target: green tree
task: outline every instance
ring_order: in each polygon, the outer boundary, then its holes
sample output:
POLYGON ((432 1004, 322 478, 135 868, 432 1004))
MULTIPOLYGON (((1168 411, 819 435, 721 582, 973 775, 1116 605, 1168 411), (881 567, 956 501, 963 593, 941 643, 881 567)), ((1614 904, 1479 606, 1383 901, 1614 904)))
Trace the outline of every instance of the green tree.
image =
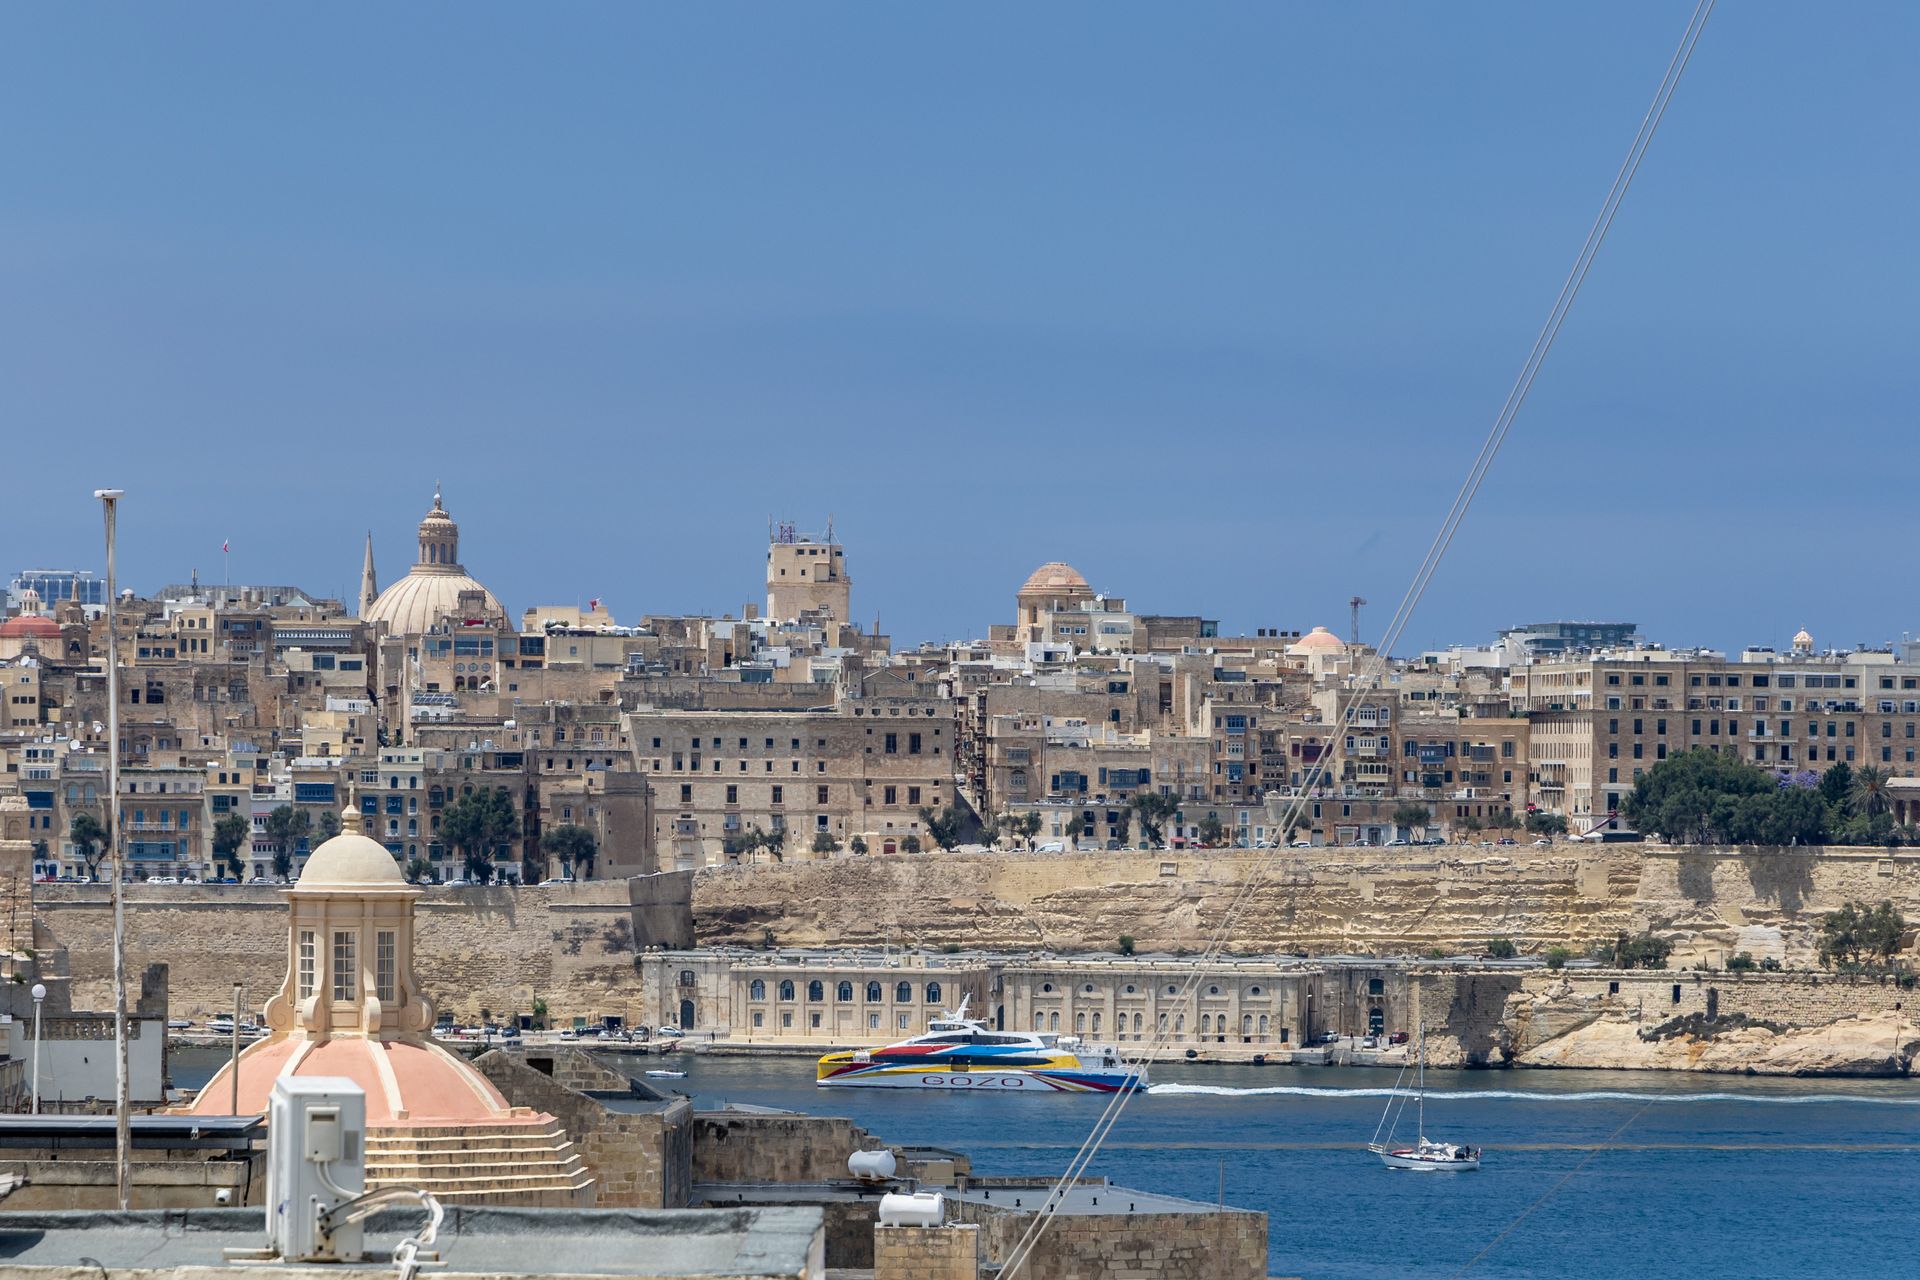
POLYGON ((1511 939, 1502 937, 1491 940, 1487 948, 1487 954, 1493 959, 1513 959, 1517 954, 1517 948, 1511 939))
POLYGON ((240 878, 244 869, 244 862, 238 851, 250 838, 251 827, 248 819, 237 813, 227 813, 216 821, 212 835, 212 849, 217 863, 230 875, 240 878))
POLYGON ((285 878, 291 874, 293 856, 300 843, 310 835, 311 819, 307 811, 288 805, 279 805, 268 814, 265 824, 265 834, 274 847, 273 864, 276 875, 285 878))
POLYGON ((340 831, 340 817, 330 809, 321 811, 314 825, 316 845, 338 835, 340 831))
POLYGON ((69 838, 86 867, 88 876, 93 879, 99 879, 99 867, 108 844, 108 833, 100 821, 93 814, 83 812, 75 815, 70 823, 69 838))
MULTIPOLYGON (((1820 795, 1803 787, 1784 784, 1769 772, 1738 760, 1730 754, 1698 748, 1670 757, 1639 778, 1622 806, 1623 816, 1636 827, 1676 843, 1801 844, 1823 842, 1827 835, 1828 811, 1820 795)), ((1842 781, 1851 786, 1851 773, 1842 781)))
POLYGON ((855 836, 852 840, 849 846, 851 853, 858 855, 865 855, 870 851, 867 843, 862 836, 855 836))
POLYGON ((921 842, 917 835, 907 834, 900 843, 900 847, 903 852, 910 854, 918 854, 922 848, 921 842))
POLYGON ((1463 821, 1462 825, 1467 832, 1476 834, 1484 830, 1486 826, 1485 821, 1477 815, 1468 815, 1463 821))
POLYGON ((1883 900, 1877 907, 1851 901, 1823 916, 1819 944, 1819 957, 1822 965, 1856 969, 1873 959, 1885 965, 1901 947, 1906 933, 1906 923, 1902 914, 1890 901, 1883 900))
POLYGON ((1849 764, 1841 760, 1822 774, 1818 787, 1821 798, 1830 808, 1843 811, 1850 802, 1853 792, 1854 772, 1849 764))
POLYGON ((1425 805, 1411 804, 1401 804, 1393 811, 1392 820, 1396 826, 1410 829, 1425 829, 1431 821, 1432 817, 1431 811, 1425 805))
POLYGON ((1198 824, 1198 834, 1201 845, 1208 847, 1216 847, 1222 844, 1225 838, 1225 827, 1216 815, 1208 814, 1198 824))
POLYGON ((1568 830, 1568 819, 1562 814, 1545 811, 1535 811, 1528 814, 1525 821, 1526 830, 1537 835, 1552 837, 1565 835, 1568 830))
POLYGON ((1881 815, 1890 813, 1892 804, 1888 785, 1891 779, 1891 771, 1872 765, 1865 765, 1855 772, 1848 794, 1849 802, 1854 813, 1869 820, 1881 815))
POLYGON ((967 825, 965 813, 953 806, 949 805, 938 811, 924 806, 919 808, 918 813, 934 843, 942 850, 950 850, 961 844, 967 825))
POLYGON ((1065 826, 1065 833, 1068 838, 1077 840, 1087 831, 1087 825, 1083 814, 1076 813, 1065 826))
POLYGON ((482 787, 461 795, 449 805, 442 817, 441 835, 461 856, 467 878, 483 883, 490 882, 494 874, 496 861, 509 851, 510 842, 519 833, 520 823, 507 790, 501 787, 482 787))
POLYGON ((1028 812, 1017 819, 1014 825, 1015 833, 1022 838, 1030 850, 1034 846, 1035 838, 1042 828, 1043 820, 1039 812, 1028 812))
POLYGON ((1558 970, 1563 968, 1572 957, 1572 952, 1564 946, 1555 946, 1548 949, 1545 956, 1546 966, 1551 970, 1558 970))
POLYGON ((1178 815, 1181 807, 1180 802, 1176 797, 1154 793, 1142 792, 1134 795, 1131 801, 1131 808, 1137 814, 1144 834, 1149 844, 1156 846, 1164 845, 1164 823, 1178 815))
POLYGON ((540 845, 542 853, 559 863, 563 877, 571 878, 576 865, 590 869, 597 854, 597 841, 590 829, 574 824, 564 824, 550 829, 542 835, 540 845))
POLYGON ((1671 951, 1671 943, 1649 932, 1631 937, 1624 933, 1619 934, 1612 948, 1611 959, 1614 967, 1624 969, 1640 968, 1657 970, 1665 968, 1671 951))
POLYGON ((1758 968, 1755 959, 1750 952, 1742 951, 1728 958, 1726 962, 1726 967, 1729 972, 1741 972, 1748 971, 1758 968))
POLYGON ((432 876, 432 866, 426 859, 416 856, 408 861, 404 869, 404 873, 408 882, 414 884, 426 883, 432 876))
POLYGON ((1135 954, 1136 948, 1136 939, 1131 935, 1122 934, 1117 941, 1117 948, 1120 955, 1125 956, 1131 956, 1135 954))
POLYGON ((812 851, 818 854, 830 855, 839 851, 840 844, 830 831, 822 830, 816 832, 811 843, 812 851))

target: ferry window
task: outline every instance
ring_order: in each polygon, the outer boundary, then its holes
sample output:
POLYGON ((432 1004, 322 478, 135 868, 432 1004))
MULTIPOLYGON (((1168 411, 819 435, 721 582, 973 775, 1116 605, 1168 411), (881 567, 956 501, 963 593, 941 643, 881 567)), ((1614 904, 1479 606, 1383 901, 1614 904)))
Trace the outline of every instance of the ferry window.
MULTIPOLYGON (((866 985, 865 1000, 869 1003, 877 1003, 882 1001, 882 985, 874 980, 866 985)), ((872 1025, 877 1027, 877 1022, 872 1025)))
POLYGON ((766 990, 764 980, 756 979, 749 984, 749 999, 755 1001, 765 1000, 766 990))
POLYGON ((929 982, 926 987, 925 999, 928 1004, 939 1004, 942 997, 941 985, 937 982, 929 982))
POLYGON ((837 999, 842 1002, 850 1002, 854 999, 852 982, 842 981, 837 985, 836 994, 837 999))

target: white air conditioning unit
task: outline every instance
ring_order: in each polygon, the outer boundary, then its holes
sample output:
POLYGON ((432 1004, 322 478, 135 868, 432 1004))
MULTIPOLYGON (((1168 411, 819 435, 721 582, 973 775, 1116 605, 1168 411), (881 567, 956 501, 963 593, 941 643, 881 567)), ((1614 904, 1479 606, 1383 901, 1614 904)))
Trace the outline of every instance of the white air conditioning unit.
POLYGON ((345 1077, 280 1077, 273 1087, 268 1116, 267 1227, 270 1249, 285 1262, 358 1261, 363 1255, 363 1229, 357 1220, 328 1233, 322 1230, 322 1215, 363 1194, 365 1187, 365 1098, 361 1087, 345 1077))

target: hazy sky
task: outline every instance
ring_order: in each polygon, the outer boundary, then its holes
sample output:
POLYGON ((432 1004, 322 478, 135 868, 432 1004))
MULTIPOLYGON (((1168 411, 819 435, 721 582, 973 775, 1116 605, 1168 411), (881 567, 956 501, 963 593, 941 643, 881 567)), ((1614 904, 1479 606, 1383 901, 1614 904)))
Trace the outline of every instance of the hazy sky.
MULTIPOLYGON (((1209 613, 1226 627, 1344 625, 1346 597, 1365 594, 1384 623, 1504 396, 1636 128, 1692 6, 1688 5, 1230 5, 10 6, 0 17, 0 466, 8 499, 0 566, 100 564, 96 486, 124 485, 122 581, 141 590, 220 568, 229 536, 232 576, 352 594, 367 528, 387 580, 403 571, 436 477, 462 526, 464 562, 512 608, 602 596, 617 615, 734 609, 761 594, 767 517, 835 524, 848 549, 856 610, 906 641, 985 632, 1036 563, 1063 558, 1143 611, 1209 613)), ((1913 588, 1920 326, 1915 318, 1920 6, 1722 4, 1578 307, 1403 650, 1551 617, 1630 618, 1669 643, 1886 640, 1920 624, 1913 588)))

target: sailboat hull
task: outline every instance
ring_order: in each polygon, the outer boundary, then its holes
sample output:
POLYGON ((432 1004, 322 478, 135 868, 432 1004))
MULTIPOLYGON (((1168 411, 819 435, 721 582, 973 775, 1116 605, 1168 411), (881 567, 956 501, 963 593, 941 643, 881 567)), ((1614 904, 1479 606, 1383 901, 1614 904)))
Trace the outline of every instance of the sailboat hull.
POLYGON ((1409 1173, 1471 1173, 1480 1167, 1480 1155, 1428 1155, 1419 1151, 1379 1151, 1380 1163, 1391 1169, 1404 1169, 1409 1173))

